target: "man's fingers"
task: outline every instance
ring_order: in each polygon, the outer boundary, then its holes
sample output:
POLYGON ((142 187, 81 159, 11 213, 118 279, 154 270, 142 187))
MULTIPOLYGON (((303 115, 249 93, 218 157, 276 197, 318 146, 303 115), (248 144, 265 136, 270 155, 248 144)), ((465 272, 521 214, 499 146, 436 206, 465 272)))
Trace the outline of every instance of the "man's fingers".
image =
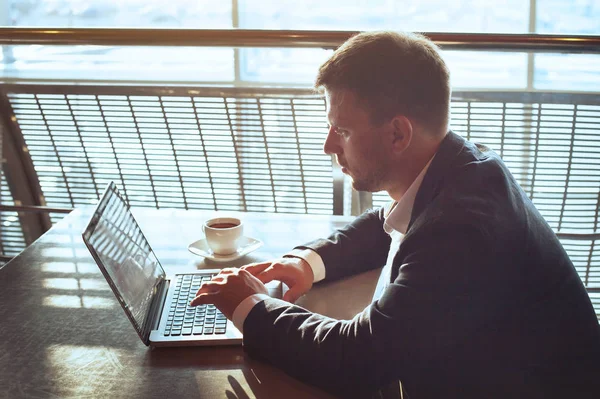
POLYGON ((247 271, 251 274, 255 276, 261 273, 272 265, 269 261, 265 263, 257 263, 246 265, 239 268, 247 271))
POLYGON ((285 277, 281 272, 273 268, 269 268, 261 273, 254 276, 258 279, 264 284, 274 280, 278 280, 283 281, 282 278, 285 277))
POLYGON ((221 270, 220 270, 217 276, 220 275, 224 275, 233 274, 237 272, 237 270, 233 268, 225 268, 221 270))
POLYGON ((240 276, 245 276, 250 278, 255 277, 248 271, 244 269, 239 269, 238 273, 239 273, 240 276))
POLYGON ((203 293, 197 296, 190 302, 190 306, 195 306, 205 304, 213 304, 214 302, 214 296, 218 293, 209 292, 211 293, 203 293))
POLYGON ((224 279, 222 278, 217 279, 219 280, 214 280, 207 282, 203 283, 198 290, 196 294, 196 296, 198 296, 204 293, 210 293, 217 292, 224 283, 224 279))
POLYGON ((298 287, 294 287, 292 288, 291 288, 284 294, 282 298, 283 300, 291 303, 295 303, 303 294, 298 287))
POLYGON ((221 288, 225 283, 222 278, 221 281, 210 281, 202 284, 200 288, 197 292, 195 298, 190 302, 190 306, 195 306, 201 304, 209 303, 213 303, 209 298, 213 295, 218 294, 221 288), (198 299, 202 297, 204 299, 198 299))
POLYGON ((240 267, 240 271, 244 270, 251 274, 258 279, 264 284, 277 279, 281 276, 281 272, 274 269, 274 265, 277 263, 261 263, 259 264, 252 264, 240 267))
POLYGON ((285 268, 274 266, 260 274, 255 277, 265 284, 271 281, 275 280, 280 281, 284 283, 291 288, 297 285, 302 280, 297 278, 301 276, 299 276, 295 273, 290 273, 289 269, 286 270, 285 268))

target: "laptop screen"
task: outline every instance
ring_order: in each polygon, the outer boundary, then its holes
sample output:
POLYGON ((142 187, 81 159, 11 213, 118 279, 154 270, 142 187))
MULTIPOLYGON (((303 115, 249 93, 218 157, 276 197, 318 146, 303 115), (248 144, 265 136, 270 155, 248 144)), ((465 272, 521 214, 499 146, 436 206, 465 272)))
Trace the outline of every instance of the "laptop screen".
POLYGON ((165 273, 125 202, 119 194, 115 184, 111 183, 107 188, 103 197, 100 201, 88 227, 82 235, 90 248, 100 267, 104 269, 104 274, 120 302, 139 332, 145 324, 156 288, 165 277, 165 273))

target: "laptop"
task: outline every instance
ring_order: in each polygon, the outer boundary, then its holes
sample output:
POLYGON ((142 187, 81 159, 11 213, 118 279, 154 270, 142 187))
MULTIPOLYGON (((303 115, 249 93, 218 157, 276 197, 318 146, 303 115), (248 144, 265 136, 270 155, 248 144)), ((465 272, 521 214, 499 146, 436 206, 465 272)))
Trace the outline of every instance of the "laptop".
POLYGON ((219 270, 203 270, 167 277, 164 270, 132 214, 127 203, 120 194, 115 183, 110 182, 98 203, 88 225, 82 234, 83 240, 119 302, 144 344, 148 346, 232 345, 242 344, 242 333, 213 305, 188 306, 203 281, 210 280, 219 270))

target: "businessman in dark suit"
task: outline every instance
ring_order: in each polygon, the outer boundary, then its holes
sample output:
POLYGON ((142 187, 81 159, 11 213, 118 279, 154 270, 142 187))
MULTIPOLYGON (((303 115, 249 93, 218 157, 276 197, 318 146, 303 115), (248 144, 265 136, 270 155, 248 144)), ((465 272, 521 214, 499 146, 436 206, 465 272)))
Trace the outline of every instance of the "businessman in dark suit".
POLYGON ((299 378, 344 397, 367 397, 401 380, 403 392, 411 398, 600 398, 600 328, 586 290, 558 239, 495 153, 448 131, 450 88, 448 70, 435 45, 420 35, 379 32, 359 34, 340 47, 320 69, 315 85, 325 93, 330 129, 323 149, 334 156, 357 190, 388 192, 392 200, 388 206, 368 211, 334 235, 300 246, 279 260, 223 270, 213 281, 202 286, 192 304, 214 303, 243 330, 245 350, 299 378), (317 281, 335 280, 384 265, 373 303, 350 321, 334 320, 291 304, 317 281), (269 297, 263 283, 274 279, 284 281, 290 288, 283 301, 269 297))

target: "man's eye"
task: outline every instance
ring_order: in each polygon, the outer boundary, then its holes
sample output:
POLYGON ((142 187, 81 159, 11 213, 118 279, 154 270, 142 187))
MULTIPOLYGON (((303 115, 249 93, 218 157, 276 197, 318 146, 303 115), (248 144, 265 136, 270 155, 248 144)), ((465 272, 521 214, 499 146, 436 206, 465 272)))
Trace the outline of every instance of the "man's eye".
MULTIPOLYGON (((349 136, 349 132, 347 130, 336 128, 338 127, 333 127, 333 132, 339 136, 341 137, 346 138, 349 136)), ((331 130, 332 128, 332 126, 328 124, 328 129, 331 130)))
POLYGON ((337 134, 342 137, 347 137, 348 135, 348 131, 346 130, 341 129, 337 129, 335 130, 336 134, 337 134))

